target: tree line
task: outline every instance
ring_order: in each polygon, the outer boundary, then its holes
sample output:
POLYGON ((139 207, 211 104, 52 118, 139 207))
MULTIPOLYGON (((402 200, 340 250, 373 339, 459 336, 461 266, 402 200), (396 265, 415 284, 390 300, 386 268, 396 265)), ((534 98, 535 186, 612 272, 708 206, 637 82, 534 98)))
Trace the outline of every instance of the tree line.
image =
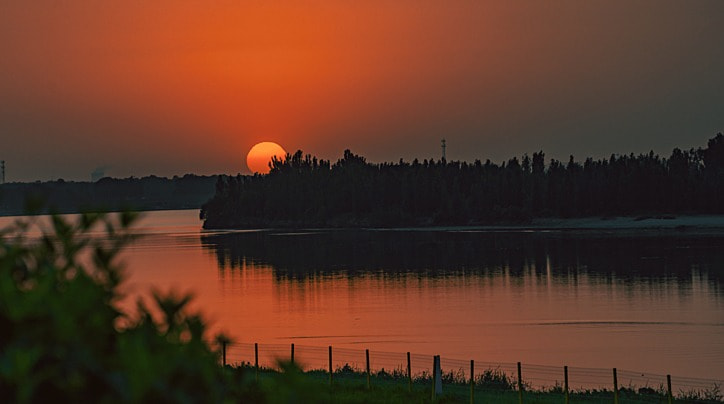
POLYGON ((46 182, 0 184, 0 215, 20 215, 28 213, 43 213, 49 212, 64 213, 73 213, 87 211, 116 211, 128 209, 141 210, 182 209, 197 209, 212 197, 215 191, 214 184, 217 179, 213 176, 202 176, 187 174, 181 177, 175 176, 171 178, 152 176, 140 178, 131 177, 122 179, 106 177, 94 182, 79 182, 59 180, 46 182), (40 208, 38 212, 34 208, 35 203, 40 208))
POLYGON ((280 226, 329 226, 334 227, 464 225, 508 223, 524 223, 539 217, 626 216, 660 214, 724 214, 724 136, 720 133, 708 141, 707 147, 687 150, 674 149, 669 157, 662 157, 652 152, 645 154, 612 155, 608 158, 577 160, 572 156, 566 163, 552 158, 547 164, 542 151, 496 164, 489 160, 468 162, 427 159, 420 161, 374 164, 348 150, 335 164, 298 151, 281 159, 272 159, 270 173, 266 175, 218 177, 215 196, 202 206, 201 217, 206 228, 238 228, 280 226))

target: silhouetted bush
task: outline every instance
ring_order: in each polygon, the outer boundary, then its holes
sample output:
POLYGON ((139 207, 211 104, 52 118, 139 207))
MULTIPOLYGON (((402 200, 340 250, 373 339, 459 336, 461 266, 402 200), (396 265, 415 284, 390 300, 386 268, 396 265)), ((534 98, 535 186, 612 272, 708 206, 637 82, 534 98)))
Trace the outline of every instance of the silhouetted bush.
POLYGON ((0 239, 0 394, 4 402, 220 402, 244 394, 241 372, 225 372, 218 363, 218 356, 204 338, 205 326, 202 317, 186 312, 189 296, 162 296, 154 293, 151 308, 139 302, 137 311, 132 316, 119 312, 116 305, 120 297, 118 287, 123 278, 118 262, 118 253, 134 238, 128 230, 136 215, 125 212, 114 220, 98 214, 83 214, 76 223, 69 223, 57 216, 52 216, 52 231, 36 240, 26 236, 31 223, 19 222, 11 229, 4 230, 0 239), (90 233, 105 229, 105 238, 90 233))

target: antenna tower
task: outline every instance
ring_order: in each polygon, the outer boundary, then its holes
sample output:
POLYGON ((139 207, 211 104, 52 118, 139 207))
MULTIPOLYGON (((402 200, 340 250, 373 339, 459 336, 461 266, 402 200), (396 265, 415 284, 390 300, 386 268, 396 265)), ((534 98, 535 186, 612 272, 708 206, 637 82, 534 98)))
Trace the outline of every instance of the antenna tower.
POLYGON ((443 138, 441 141, 442 156, 442 160, 446 160, 446 140, 443 138))

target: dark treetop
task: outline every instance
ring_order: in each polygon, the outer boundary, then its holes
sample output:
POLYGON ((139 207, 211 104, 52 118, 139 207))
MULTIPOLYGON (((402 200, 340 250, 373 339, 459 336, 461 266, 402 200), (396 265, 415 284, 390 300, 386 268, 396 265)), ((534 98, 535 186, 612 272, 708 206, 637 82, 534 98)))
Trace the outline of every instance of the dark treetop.
POLYGON ((274 159, 269 175, 218 177, 215 196, 202 207, 201 214, 206 228, 304 227, 379 227, 513 223, 525 223, 536 217, 569 217, 662 214, 724 214, 724 136, 720 133, 708 141, 707 147, 685 151, 675 148, 667 159, 651 153, 646 154, 612 155, 609 159, 577 161, 571 156, 567 163, 552 159, 546 164, 543 151, 511 159, 499 165, 477 160, 473 163, 439 160, 373 164, 347 150, 335 164, 298 152, 281 160, 274 159))

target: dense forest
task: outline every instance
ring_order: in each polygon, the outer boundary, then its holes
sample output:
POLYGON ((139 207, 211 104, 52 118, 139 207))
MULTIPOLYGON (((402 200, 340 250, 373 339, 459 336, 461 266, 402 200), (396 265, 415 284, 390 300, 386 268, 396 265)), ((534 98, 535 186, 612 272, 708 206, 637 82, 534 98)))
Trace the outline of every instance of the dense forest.
POLYGON ((0 185, 0 216, 28 214, 28 203, 46 207, 42 210, 60 213, 73 213, 85 211, 116 211, 125 209, 144 210, 175 209, 196 209, 214 195, 214 184, 217 179, 213 176, 200 176, 188 174, 182 177, 166 178, 154 176, 119 179, 106 177, 94 182, 76 182, 60 180, 47 182, 23 183, 9 183, 0 185))
POLYGON ((606 159, 577 161, 572 155, 567 163, 552 159, 547 164, 542 151, 496 164, 489 161, 467 162, 436 160, 373 164, 347 150, 342 158, 333 164, 298 151, 282 160, 272 160, 270 173, 266 175, 223 177, 217 179, 215 196, 202 207, 201 215, 205 228, 228 228, 316 226, 333 227, 461 225, 509 223, 525 223, 537 217, 567 217, 669 214, 724 214, 724 136, 720 133, 708 141, 707 147, 687 150, 674 149, 668 158, 652 153, 644 154, 613 155, 606 159))

